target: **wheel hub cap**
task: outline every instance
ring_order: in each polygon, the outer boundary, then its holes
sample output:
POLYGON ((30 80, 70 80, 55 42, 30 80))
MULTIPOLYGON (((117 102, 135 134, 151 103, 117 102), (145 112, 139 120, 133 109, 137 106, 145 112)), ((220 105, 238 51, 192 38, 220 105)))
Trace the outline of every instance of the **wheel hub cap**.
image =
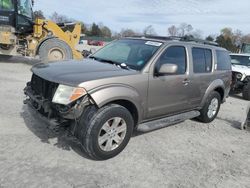
POLYGON ((218 109, 219 103, 218 99, 217 98, 213 98, 211 101, 210 105, 209 105, 207 114, 210 119, 214 117, 216 114, 218 109))
POLYGON ((54 48, 50 50, 48 54, 48 57, 49 61, 55 61, 64 60, 65 56, 64 52, 60 49, 58 48, 54 48))
POLYGON ((126 123, 123 118, 118 117, 114 117, 116 118, 112 118, 105 123, 102 127, 98 135, 98 143, 100 148, 104 151, 111 151, 117 148, 123 141, 125 137, 127 131, 127 127, 126 123))

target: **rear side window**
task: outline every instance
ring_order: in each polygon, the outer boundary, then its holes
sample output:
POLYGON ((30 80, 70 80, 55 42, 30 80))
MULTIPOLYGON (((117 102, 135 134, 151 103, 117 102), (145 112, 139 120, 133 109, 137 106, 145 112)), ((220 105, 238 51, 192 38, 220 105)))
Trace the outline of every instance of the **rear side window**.
POLYGON ((159 59, 156 65, 156 68, 158 71, 162 64, 176 64, 178 68, 176 74, 185 74, 186 72, 186 50, 184 46, 172 46, 168 48, 167 48, 165 52, 163 52, 163 53, 159 59))
POLYGON ((202 73, 211 72, 212 68, 212 54, 211 50, 202 48, 194 48, 192 49, 193 63, 193 67, 194 73, 202 73))
POLYGON ((217 50, 216 49, 217 61, 217 70, 231 70, 231 60, 228 52, 227 51, 217 50))

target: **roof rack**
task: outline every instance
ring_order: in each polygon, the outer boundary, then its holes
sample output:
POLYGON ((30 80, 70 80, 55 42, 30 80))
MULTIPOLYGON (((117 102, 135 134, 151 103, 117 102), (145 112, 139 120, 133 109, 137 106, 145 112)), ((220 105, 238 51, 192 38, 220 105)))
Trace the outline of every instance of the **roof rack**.
POLYGON ((146 35, 134 35, 136 36, 131 36, 134 37, 145 38, 152 39, 163 40, 167 41, 171 40, 175 40, 187 42, 194 42, 202 44, 212 45, 215 46, 219 46, 218 43, 211 41, 204 40, 195 38, 191 36, 186 36, 182 37, 176 36, 162 36, 146 35))
POLYGON ((219 46, 219 44, 215 42, 206 40, 199 39, 189 36, 184 36, 186 37, 181 37, 183 38, 179 41, 195 42, 203 44, 211 45, 215 46, 219 46))

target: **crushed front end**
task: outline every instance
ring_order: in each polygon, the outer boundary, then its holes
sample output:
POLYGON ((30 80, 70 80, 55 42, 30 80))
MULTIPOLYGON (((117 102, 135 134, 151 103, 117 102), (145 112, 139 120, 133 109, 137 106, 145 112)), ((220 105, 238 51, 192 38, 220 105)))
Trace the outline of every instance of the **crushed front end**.
POLYGON ((89 96, 85 93, 79 93, 79 89, 80 88, 75 88, 68 86, 63 86, 57 83, 51 82, 40 77, 33 73, 31 81, 27 83, 27 85, 24 90, 24 94, 28 97, 24 102, 24 103, 29 105, 34 110, 44 118, 46 119, 48 124, 57 124, 59 125, 67 123, 73 120, 77 120, 81 115, 85 107, 90 104, 89 96), (63 100, 60 101, 60 95, 59 91, 62 87, 71 88, 73 94, 69 94, 71 98, 67 101, 63 100), (57 99, 54 98, 57 97, 57 99))

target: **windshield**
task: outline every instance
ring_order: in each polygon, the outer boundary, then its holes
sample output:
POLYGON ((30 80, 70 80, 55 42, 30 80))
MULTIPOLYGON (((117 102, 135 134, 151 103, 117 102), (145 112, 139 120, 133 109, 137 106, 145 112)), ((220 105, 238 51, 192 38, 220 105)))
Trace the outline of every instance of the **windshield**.
POLYGON ((243 44, 242 49, 242 53, 250 53, 250 44, 243 44))
POLYGON ((231 55, 231 63, 235 65, 239 65, 250 66, 250 56, 243 56, 231 55))
POLYGON ((4 10, 9 11, 14 9, 13 3, 12 0, 0 0, 0 10, 4 10))
POLYGON ((19 0, 18 5, 18 14, 24 15, 25 16, 31 18, 33 17, 32 8, 32 4, 30 0, 19 0))
POLYGON ((114 62, 118 64, 126 64, 129 68, 137 70, 141 70, 151 58, 160 47, 163 44, 159 42, 148 41, 144 40, 124 39, 120 40, 115 41, 104 47, 91 56, 91 58, 96 58, 94 59, 109 62, 114 62))

